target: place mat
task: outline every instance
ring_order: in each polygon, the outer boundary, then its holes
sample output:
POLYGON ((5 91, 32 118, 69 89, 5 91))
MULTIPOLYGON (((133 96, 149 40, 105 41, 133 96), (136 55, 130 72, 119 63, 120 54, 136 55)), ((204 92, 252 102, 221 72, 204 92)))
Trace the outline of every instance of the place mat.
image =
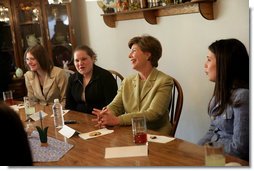
POLYGON ((83 133, 79 134, 79 137, 85 140, 88 139, 97 137, 112 133, 113 131, 114 133, 114 130, 110 130, 106 128, 102 128, 104 129, 101 129, 93 131, 87 133, 83 133))
POLYGON ((57 161, 73 147, 73 145, 56 139, 51 137, 48 137, 48 146, 46 147, 41 147, 41 143, 39 139, 39 136, 37 131, 33 131, 31 135, 31 136, 28 137, 29 142, 32 153, 34 163, 35 162, 48 162, 57 161))

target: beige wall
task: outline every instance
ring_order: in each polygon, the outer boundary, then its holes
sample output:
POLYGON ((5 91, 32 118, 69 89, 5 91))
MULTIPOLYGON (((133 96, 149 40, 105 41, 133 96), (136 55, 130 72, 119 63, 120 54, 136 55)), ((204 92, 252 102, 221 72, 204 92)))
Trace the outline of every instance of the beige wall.
POLYGON ((143 19, 116 22, 116 28, 110 28, 104 24, 103 19, 100 15, 102 12, 95 1, 74 0, 74 18, 78 41, 83 44, 87 43, 95 50, 98 56, 97 64, 105 68, 117 70, 125 76, 135 72, 131 69, 128 57, 129 50, 127 44, 128 40, 134 36, 140 35, 145 33, 156 37, 161 41, 163 48, 163 55, 159 63, 159 69, 178 79, 183 88, 184 94, 184 102, 182 114, 176 135, 176 137, 196 143, 208 129, 209 119, 207 115, 207 105, 212 93, 214 84, 208 81, 203 68, 206 57, 208 45, 217 39, 230 38, 236 38, 242 41, 249 51, 249 8, 247 0, 218 0, 214 5, 215 20, 210 21, 203 18, 199 13, 164 17, 157 18, 158 25, 150 25, 143 19))

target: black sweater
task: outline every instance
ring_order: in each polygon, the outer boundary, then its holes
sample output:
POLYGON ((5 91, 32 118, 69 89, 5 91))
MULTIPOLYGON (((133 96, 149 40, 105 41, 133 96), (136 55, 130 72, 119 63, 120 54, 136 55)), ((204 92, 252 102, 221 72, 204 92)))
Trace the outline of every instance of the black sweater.
POLYGON ((86 101, 85 103, 82 99, 83 89, 83 75, 77 72, 69 77, 67 89, 66 94, 66 104, 65 109, 69 109, 77 111, 91 114, 93 108, 101 109, 112 101, 116 94, 118 89, 116 81, 113 76, 110 72, 102 68, 95 65, 93 67, 93 74, 91 79, 85 89, 85 95, 86 101))

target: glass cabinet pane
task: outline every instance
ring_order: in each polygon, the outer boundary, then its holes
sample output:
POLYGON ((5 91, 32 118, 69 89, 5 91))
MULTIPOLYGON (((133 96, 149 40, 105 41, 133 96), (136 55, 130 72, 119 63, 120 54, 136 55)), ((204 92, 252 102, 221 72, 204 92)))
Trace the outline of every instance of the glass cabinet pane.
POLYGON ((6 64, 10 67, 11 67, 11 71, 14 71, 15 69, 16 64, 15 59, 15 53, 13 43, 16 41, 13 41, 12 28, 10 23, 11 11, 9 1, 5 0, 1 0, 0 5, 0 58, 1 58, 0 60, 6 64))
POLYGON ((24 52, 28 47, 29 47, 33 46, 37 44, 43 44, 42 32, 41 27, 42 29, 41 22, 42 24, 41 18, 40 1, 26 0, 20 0, 20 2, 18 5, 18 10, 19 22, 21 38, 21 46, 24 52))
POLYGON ((63 67, 63 62, 69 61, 68 62, 69 65, 71 63, 72 49, 72 44, 70 40, 69 24, 69 20, 67 6, 64 4, 51 4, 47 6, 46 12, 47 11, 48 22, 49 38, 51 43, 52 55, 53 60, 55 65, 61 67, 63 67))
MULTIPOLYGON (((19 67, 25 71, 24 60, 24 54, 27 48, 39 44, 43 45, 48 51, 49 55, 53 60, 55 65, 61 67, 63 66, 63 61, 68 61, 69 66, 73 66, 73 62, 71 62, 72 50, 76 45, 75 41, 74 30, 71 23, 71 4, 63 1, 59 4, 54 0, 55 4, 49 4, 47 0, 0 0, 0 21, 1 25, 0 40, 1 41, 0 48, 1 52, 3 51, 9 54, 9 59, 13 61, 14 68, 19 67)), ((0 58, 3 56, 1 54, 0 58)))

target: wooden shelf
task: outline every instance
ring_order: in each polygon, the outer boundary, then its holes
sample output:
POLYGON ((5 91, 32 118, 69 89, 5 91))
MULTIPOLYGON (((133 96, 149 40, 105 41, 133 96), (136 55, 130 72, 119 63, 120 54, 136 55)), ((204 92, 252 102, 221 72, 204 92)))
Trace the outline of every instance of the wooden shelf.
POLYGON ((110 13, 101 14, 106 25, 110 27, 115 28, 116 26, 115 22, 118 21, 137 19, 141 19, 144 18, 148 23, 153 25, 158 23, 157 22, 157 17, 176 15, 182 14, 199 13, 206 19, 208 20, 212 20, 214 19, 213 10, 213 3, 217 0, 193 0, 190 2, 182 3, 180 4, 170 5, 162 7, 162 6, 158 7, 141 9, 137 10, 124 12, 110 13))
POLYGON ((24 25, 22 26, 30 25, 39 24, 37 25, 41 24, 37 21, 27 21, 25 22, 21 22, 20 24, 21 26, 24 25))

